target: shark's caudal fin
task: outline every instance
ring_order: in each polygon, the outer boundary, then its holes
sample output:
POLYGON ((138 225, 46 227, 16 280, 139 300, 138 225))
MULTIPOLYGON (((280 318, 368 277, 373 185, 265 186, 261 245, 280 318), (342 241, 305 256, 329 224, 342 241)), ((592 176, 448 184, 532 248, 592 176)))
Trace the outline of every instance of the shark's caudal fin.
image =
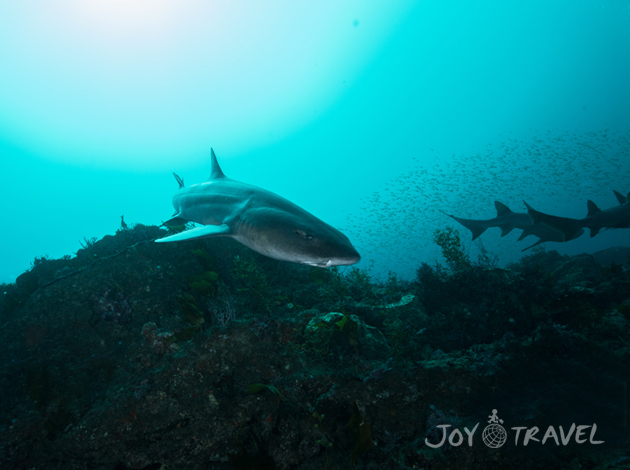
POLYGON ((225 176, 220 167, 213 149, 211 149, 211 173, 209 179, 210 180, 225 178, 225 176))
POLYGON ((173 242, 206 237, 229 236, 231 233, 231 228, 224 224, 222 225, 207 225, 189 230, 170 236, 155 240, 155 242, 161 243, 168 242, 173 242))
POLYGON ((472 235, 472 239, 473 241, 481 235, 488 227, 481 222, 483 221, 479 221, 472 219, 465 219, 459 218, 440 210, 444 214, 450 217, 471 231, 472 235))
POLYGON ((563 236, 563 241, 568 241, 576 238, 578 233, 581 228, 579 220, 575 219, 559 217, 545 214, 535 210, 524 201, 523 201, 528 211, 529 216, 534 224, 540 223, 561 232, 563 236))

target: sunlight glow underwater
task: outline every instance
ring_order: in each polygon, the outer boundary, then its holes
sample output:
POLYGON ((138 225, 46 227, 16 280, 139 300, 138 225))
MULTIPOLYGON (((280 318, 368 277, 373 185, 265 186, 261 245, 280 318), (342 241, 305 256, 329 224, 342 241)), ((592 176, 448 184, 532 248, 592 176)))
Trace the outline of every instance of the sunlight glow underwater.
POLYGON ((383 7, 366 6, 355 0, 341 6, 333 1, 297 5, 293 2, 213 1, 189 0, 177 3, 164 0, 64 0, 53 2, 32 1, 0 6, 0 15, 13 21, 0 21, 0 60, 9 71, 0 81, 0 136, 44 158, 87 165, 131 168, 154 167, 176 155, 206 154, 210 146, 221 147, 226 155, 264 144, 305 125, 330 105, 367 59, 372 48, 406 7, 402 1, 383 7), (357 26, 356 14, 365 19, 378 18, 368 35, 357 26))

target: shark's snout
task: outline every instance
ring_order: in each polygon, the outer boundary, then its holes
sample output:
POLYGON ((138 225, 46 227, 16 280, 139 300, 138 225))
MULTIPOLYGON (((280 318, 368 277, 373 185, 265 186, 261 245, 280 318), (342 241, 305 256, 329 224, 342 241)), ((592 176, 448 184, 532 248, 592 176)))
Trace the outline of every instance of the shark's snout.
POLYGON ((354 250, 354 252, 345 256, 336 258, 332 258, 326 263, 325 267, 341 266, 345 266, 352 265, 358 263, 361 259, 360 255, 354 250))

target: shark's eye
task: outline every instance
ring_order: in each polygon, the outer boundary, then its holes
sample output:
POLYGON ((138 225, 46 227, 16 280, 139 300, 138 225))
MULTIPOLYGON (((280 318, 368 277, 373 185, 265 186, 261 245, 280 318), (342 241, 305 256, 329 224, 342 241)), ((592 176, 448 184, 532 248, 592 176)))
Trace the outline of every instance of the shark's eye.
POLYGON ((308 242, 312 241, 314 237, 312 235, 308 234, 302 230, 298 229, 295 232, 308 242))

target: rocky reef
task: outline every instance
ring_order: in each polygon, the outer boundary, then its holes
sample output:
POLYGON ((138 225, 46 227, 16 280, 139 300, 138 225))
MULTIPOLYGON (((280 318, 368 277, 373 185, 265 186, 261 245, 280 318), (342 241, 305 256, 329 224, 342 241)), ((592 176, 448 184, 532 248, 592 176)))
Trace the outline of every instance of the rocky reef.
POLYGON ((505 270, 483 262, 447 267, 423 264, 413 281, 401 281, 392 272, 386 281, 374 281, 367 271, 353 268, 325 270, 279 262, 262 257, 229 239, 199 240, 174 244, 156 244, 151 241, 166 234, 157 227, 139 225, 87 244, 76 256, 55 260, 41 257, 14 284, 4 285, 0 306, 0 388, 0 467, 8 469, 349 469, 468 469, 602 469, 630 467, 628 408, 630 367, 630 273, 620 264, 598 263, 590 254, 570 257, 540 250, 505 270))

